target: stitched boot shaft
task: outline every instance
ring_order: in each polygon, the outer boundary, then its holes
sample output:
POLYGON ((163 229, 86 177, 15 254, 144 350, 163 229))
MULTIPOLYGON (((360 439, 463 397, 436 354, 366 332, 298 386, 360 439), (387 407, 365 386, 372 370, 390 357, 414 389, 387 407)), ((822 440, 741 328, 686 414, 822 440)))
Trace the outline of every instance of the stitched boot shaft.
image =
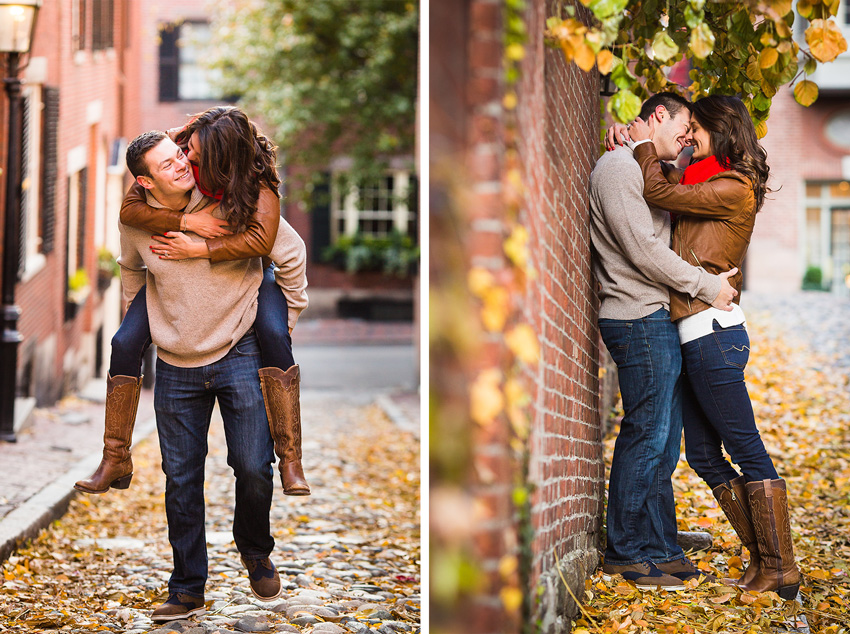
POLYGON ((142 377, 120 376, 113 377, 108 376, 105 409, 104 444, 103 457, 99 466, 92 476, 75 484, 75 489, 88 493, 105 493, 111 487, 121 489, 127 489, 132 478, 133 468, 130 450, 133 430, 140 396, 142 377))
POLYGON ((786 483, 783 479, 748 482, 746 488, 760 556, 759 572, 753 580, 744 587, 748 590, 758 592, 775 591, 785 600, 795 598, 800 584, 800 572, 794 560, 793 547, 787 501, 786 483))
POLYGON ((758 575, 760 559, 756 535, 751 516, 746 488, 746 479, 740 475, 728 484, 723 484, 711 490, 739 538, 750 554, 750 564, 740 579, 727 581, 733 585, 747 585, 758 575))
POLYGON ((279 458, 279 468, 283 490, 286 495, 310 495, 310 489, 305 478, 301 461, 302 454, 301 445, 300 382, 300 369, 298 365, 294 365, 285 372, 275 367, 261 368, 259 373, 266 411, 276 454, 279 458))

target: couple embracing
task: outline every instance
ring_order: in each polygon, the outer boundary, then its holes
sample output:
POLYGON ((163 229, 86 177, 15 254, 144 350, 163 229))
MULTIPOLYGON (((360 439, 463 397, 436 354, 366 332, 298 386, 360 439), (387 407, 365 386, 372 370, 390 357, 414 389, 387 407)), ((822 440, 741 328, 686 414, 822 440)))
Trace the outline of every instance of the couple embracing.
POLYGON ((678 543, 672 476, 678 462, 683 428, 688 464, 704 479, 750 555, 749 566, 740 579, 723 581, 754 592, 775 591, 785 600, 796 597, 801 577, 794 560, 785 481, 779 477, 760 437, 743 375, 750 351, 745 316, 738 303, 743 280, 741 268, 758 213, 765 199, 769 169, 748 111, 737 97, 711 96, 692 103, 673 93, 658 93, 644 103, 638 119, 627 127, 615 126, 608 131, 608 151, 599 160, 591 176, 591 237, 594 250, 593 267, 600 286, 599 326, 602 337, 617 366, 624 413, 612 460, 607 511, 607 544, 602 572, 607 576, 618 574, 642 588, 679 589, 690 579, 705 576, 687 558, 678 543), (659 161, 674 161, 686 144, 694 148, 691 164, 682 173, 659 161), (739 473, 722 454, 723 447, 740 469, 739 473), (615 146, 615 138, 628 143, 615 146))

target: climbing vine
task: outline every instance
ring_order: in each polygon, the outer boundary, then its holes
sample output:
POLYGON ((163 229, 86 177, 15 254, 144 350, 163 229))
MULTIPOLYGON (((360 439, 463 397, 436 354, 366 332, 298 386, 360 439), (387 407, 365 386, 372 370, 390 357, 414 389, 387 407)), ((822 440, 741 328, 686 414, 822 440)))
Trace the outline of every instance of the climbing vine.
POLYGON ((668 90, 690 93, 693 98, 714 94, 739 95, 753 117, 759 137, 766 135, 771 102, 779 87, 794 83, 794 97, 802 106, 810 106, 818 98, 818 85, 809 78, 820 64, 830 62, 847 49, 847 43, 834 19, 839 7, 839 0, 797 0, 795 13, 793 0, 752 0, 745 2, 707 2, 703 0, 581 0, 595 18, 590 25, 577 20, 574 7, 566 7, 563 14, 549 18, 546 33, 549 43, 561 48, 568 62, 575 62, 582 70, 590 72, 595 65, 618 89, 608 102, 608 110, 618 121, 627 122, 637 116, 642 101, 651 93, 668 90), (690 84, 683 87, 671 82, 666 71, 683 60, 690 61, 690 84), (798 44, 801 35, 806 46, 798 44))

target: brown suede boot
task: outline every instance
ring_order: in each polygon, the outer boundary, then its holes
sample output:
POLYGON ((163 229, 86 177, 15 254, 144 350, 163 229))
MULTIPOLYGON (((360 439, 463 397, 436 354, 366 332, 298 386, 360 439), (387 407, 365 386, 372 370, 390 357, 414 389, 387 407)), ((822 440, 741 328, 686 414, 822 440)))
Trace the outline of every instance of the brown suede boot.
POLYGON ((743 586, 746 590, 755 592, 776 591, 785 601, 796 598, 802 577, 794 559, 793 546, 787 502, 786 482, 781 479, 747 482, 746 487, 760 558, 758 573, 752 581, 743 586))
POLYGON ((740 579, 722 579, 721 581, 728 585, 745 585, 753 581, 758 573, 760 559, 757 541, 747 498, 746 481, 743 476, 739 476, 728 484, 723 484, 711 490, 743 545, 750 554, 750 564, 740 579))
POLYGON ((295 496, 310 495, 310 488, 305 479, 301 462, 300 371, 299 365, 294 365, 285 372, 275 367, 261 368, 259 374, 275 452, 279 458, 279 468, 284 494, 295 496))
POLYGON ((124 376, 120 375, 115 377, 107 376, 107 392, 105 408, 105 421, 103 459, 92 477, 75 483, 75 489, 86 493, 95 494, 105 493, 109 488, 124 489, 128 488, 132 479, 133 467, 130 451, 133 431, 141 389, 142 377, 124 376))

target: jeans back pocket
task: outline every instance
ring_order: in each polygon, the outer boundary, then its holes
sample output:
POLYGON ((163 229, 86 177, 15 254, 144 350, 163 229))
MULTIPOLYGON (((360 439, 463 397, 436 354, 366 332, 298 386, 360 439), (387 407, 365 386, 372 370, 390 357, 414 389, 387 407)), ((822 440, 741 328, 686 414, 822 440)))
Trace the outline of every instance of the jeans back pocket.
POLYGON ((748 334, 743 325, 737 325, 726 328, 721 328, 715 327, 713 335, 716 344, 727 366, 728 365, 742 369, 746 367, 750 353, 750 344, 748 334))

